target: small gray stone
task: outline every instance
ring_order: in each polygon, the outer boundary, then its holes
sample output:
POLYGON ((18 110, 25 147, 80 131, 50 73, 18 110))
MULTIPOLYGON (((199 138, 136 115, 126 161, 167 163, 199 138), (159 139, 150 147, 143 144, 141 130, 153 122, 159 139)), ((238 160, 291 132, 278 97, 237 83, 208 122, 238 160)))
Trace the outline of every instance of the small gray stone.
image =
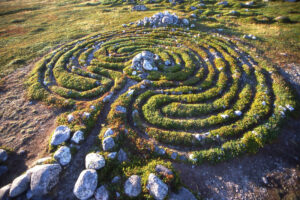
POLYGON ((131 10, 134 11, 144 11, 148 9, 145 5, 136 5, 134 6, 133 6, 131 10))
POLYGON ((108 128, 104 134, 104 138, 109 137, 107 136, 112 136, 114 133, 114 131, 110 128, 108 128))
POLYGON ((189 20, 187 19, 183 19, 182 21, 184 25, 188 26, 189 24, 189 20))
POLYGON ((173 175, 173 172, 169 169, 166 167, 162 165, 156 165, 155 169, 157 173, 158 173, 165 176, 169 175, 173 175))
POLYGON ((77 144, 78 144, 82 141, 84 140, 84 135, 83 131, 79 130, 77 131, 73 134, 73 135, 71 139, 71 141, 77 144))
POLYGON ((168 192, 168 186, 156 176, 152 173, 151 172, 148 178, 147 187, 147 188, 149 191, 151 196, 155 198, 157 200, 162 200, 167 196, 168 192))
POLYGON ((119 182, 121 180, 120 176, 116 176, 112 179, 111 183, 115 184, 119 182))
POLYGON ((137 197, 141 192, 141 178, 137 175, 133 175, 129 177, 126 181, 124 187, 125 194, 129 196, 130 197, 137 197))
POLYGON ((5 162, 6 161, 8 157, 7 153, 4 149, 0 149, 0 162, 5 162))
POLYGON ((47 164, 43 165, 38 165, 33 168, 29 169, 28 171, 31 175, 30 189, 31 189, 33 196, 37 197, 42 196, 46 194, 58 183, 59 179, 59 175, 62 169, 60 165, 58 164, 47 164))
POLYGON ((105 160, 103 156, 99 154, 95 153, 91 153, 87 154, 87 155, 85 159, 85 167, 88 169, 93 169, 97 170, 103 168, 105 165, 105 160))
POLYGON ((122 162, 126 162, 128 160, 126 152, 122 149, 120 149, 118 153, 118 161, 122 163, 122 162))
POLYGON ((110 137, 105 138, 102 142, 102 147, 104 151, 107 151, 111 149, 115 146, 115 143, 113 138, 109 136, 110 137))
POLYGON ((52 134, 51 145, 59 145, 68 140, 70 136, 71 131, 67 126, 61 125, 62 126, 58 126, 55 130, 53 136, 52 134))
POLYGON ((86 169, 81 172, 75 184, 73 191, 74 195, 79 199, 84 200, 89 198, 92 197, 96 189, 98 181, 98 176, 96 170, 92 169, 86 169))
POLYGON ((97 189, 94 195, 96 200, 109 200, 109 193, 105 186, 103 185, 97 189))
POLYGON ((193 194, 187 189, 183 187, 181 188, 180 188, 177 194, 172 192, 170 195, 169 200, 197 200, 193 194))
POLYGON ((54 155, 54 159, 56 160, 63 166, 68 165, 71 160, 72 156, 71 155, 70 148, 66 146, 63 146, 61 147, 56 151, 54 155))
POLYGON ((117 106, 116 109, 117 112, 126 113, 126 108, 122 106, 117 106))
POLYGON ((110 159, 115 159, 115 158, 117 154, 117 152, 112 152, 110 153, 106 156, 110 159))
POLYGON ((16 197, 24 192, 29 188, 30 182, 30 174, 28 173, 26 173, 22 175, 13 180, 10 190, 9 195, 11 197, 16 197))
POLYGON ((177 158, 178 154, 179 153, 174 152, 171 154, 171 158, 174 160, 177 158))

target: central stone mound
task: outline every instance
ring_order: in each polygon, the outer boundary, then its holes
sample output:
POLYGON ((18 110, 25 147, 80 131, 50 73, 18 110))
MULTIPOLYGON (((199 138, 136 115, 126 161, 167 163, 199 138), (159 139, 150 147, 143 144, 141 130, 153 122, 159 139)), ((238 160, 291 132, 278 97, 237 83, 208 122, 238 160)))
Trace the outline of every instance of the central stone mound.
POLYGON ((146 70, 151 71, 157 71, 158 69, 159 68, 155 67, 155 60, 159 60, 159 56, 149 51, 143 51, 135 56, 132 61, 132 65, 131 68, 142 72, 146 70))

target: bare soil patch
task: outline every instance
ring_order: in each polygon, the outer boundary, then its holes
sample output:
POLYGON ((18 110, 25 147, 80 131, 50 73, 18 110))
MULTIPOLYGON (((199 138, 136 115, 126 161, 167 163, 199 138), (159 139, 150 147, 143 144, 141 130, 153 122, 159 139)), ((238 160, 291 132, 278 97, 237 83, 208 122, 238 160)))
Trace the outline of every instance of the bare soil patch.
POLYGON ((180 172, 180 176, 184 184, 207 199, 268 199, 277 200, 282 199, 295 200, 300 198, 300 147, 300 123, 298 118, 292 120, 288 120, 279 137, 275 142, 263 148, 260 152, 255 155, 248 155, 241 158, 222 163, 215 165, 204 164, 200 166, 193 166, 180 163, 174 163, 175 168, 180 172))
POLYGON ((48 140, 52 130, 54 129, 55 118, 59 113, 59 111, 36 102, 29 102, 26 98, 26 90, 24 83, 27 77, 25 76, 32 70, 30 65, 18 70, 2 79, 2 84, 0 88, 0 146, 4 146, 12 149, 15 153, 10 154, 7 163, 9 170, 4 176, 0 178, 0 187, 12 181, 17 176, 24 172, 36 159, 43 157, 47 154, 48 140))

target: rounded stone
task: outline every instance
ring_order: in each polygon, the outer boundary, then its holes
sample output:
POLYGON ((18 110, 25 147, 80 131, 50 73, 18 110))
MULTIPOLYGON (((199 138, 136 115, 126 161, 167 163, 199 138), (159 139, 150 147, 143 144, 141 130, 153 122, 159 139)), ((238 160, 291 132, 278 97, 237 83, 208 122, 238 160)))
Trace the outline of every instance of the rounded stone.
POLYGON ((98 176, 96 170, 92 169, 86 169, 88 170, 83 170, 80 174, 75 184, 73 191, 74 194, 78 199, 85 200, 93 196, 94 193, 96 189, 98 181, 98 176))
POLYGON ((99 154, 95 153, 91 153, 87 154, 87 155, 85 159, 85 167, 88 169, 93 169, 97 170, 103 168, 105 165, 105 160, 103 156, 99 154))
POLYGON ((129 177, 126 181, 124 187, 125 194, 129 196, 130 197, 137 197, 141 192, 141 178, 137 175, 133 175, 129 177))
POLYGON ((70 136, 71 131, 67 126, 61 125, 62 126, 58 126, 55 130, 52 136, 51 143, 51 145, 59 145, 68 140, 70 136))
POLYGON ((63 146, 61 147, 56 151, 54 155, 54 159, 56 160, 63 166, 68 165, 71 160, 72 156, 71 155, 70 148, 66 146, 63 146))

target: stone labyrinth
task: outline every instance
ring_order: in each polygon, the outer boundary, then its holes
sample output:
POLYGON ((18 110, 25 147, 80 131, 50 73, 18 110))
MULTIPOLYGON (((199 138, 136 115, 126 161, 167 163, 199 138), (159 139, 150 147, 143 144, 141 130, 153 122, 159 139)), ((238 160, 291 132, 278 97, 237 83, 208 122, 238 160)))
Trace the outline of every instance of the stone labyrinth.
POLYGON ((98 195, 141 197, 145 198, 150 195, 156 199, 164 199, 171 190, 180 184, 168 159, 195 164, 200 164, 204 162, 216 163, 248 153, 254 153, 277 136, 280 124, 289 113, 294 110, 296 103, 289 88, 276 69, 260 58, 241 42, 218 34, 175 28, 164 27, 155 29, 143 27, 128 27, 121 31, 108 32, 90 36, 59 47, 37 63, 28 82, 28 90, 31 98, 41 100, 48 104, 65 108, 69 110, 57 118, 58 126, 49 142, 56 161, 62 166, 67 166, 91 131, 96 126, 103 126, 99 134, 99 142, 90 148, 94 153, 89 153, 84 162, 87 169, 80 174, 73 191, 77 198, 84 199, 98 195), (121 179, 119 187, 107 187, 116 176, 121 179), (96 122, 100 115, 105 116, 106 121, 96 122), (170 173, 160 173, 166 169, 170 173), (161 166, 164 170, 156 169, 161 166))

